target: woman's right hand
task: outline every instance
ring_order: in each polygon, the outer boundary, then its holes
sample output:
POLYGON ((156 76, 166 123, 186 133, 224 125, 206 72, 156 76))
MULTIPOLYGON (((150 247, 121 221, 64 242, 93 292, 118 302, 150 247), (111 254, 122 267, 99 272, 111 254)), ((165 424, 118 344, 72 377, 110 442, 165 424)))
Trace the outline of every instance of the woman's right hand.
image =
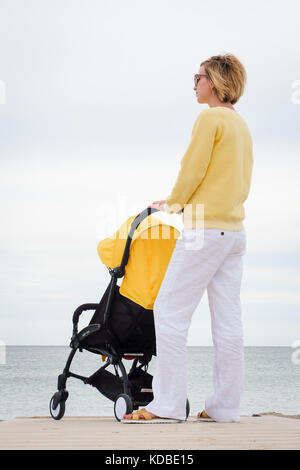
POLYGON ((151 202, 153 203, 148 206, 148 207, 153 208, 155 208, 159 210, 164 211, 164 207, 166 202, 166 200, 160 200, 158 201, 151 202))
MULTIPOLYGON (((159 210, 167 212, 165 209, 166 200, 158 200, 160 201, 155 201, 150 205, 147 207, 155 208, 159 210)), ((182 214, 183 210, 181 210, 176 213, 177 214, 182 214)))

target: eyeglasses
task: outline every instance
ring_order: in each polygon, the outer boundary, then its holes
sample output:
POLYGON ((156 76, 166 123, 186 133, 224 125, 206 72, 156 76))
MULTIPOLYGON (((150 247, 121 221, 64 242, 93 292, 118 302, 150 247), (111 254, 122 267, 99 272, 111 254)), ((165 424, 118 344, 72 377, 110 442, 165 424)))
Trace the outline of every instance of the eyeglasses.
POLYGON ((194 81, 196 88, 197 86, 197 85, 200 80, 202 76, 205 77, 207 77, 207 75, 203 74, 195 74, 194 77, 194 81))

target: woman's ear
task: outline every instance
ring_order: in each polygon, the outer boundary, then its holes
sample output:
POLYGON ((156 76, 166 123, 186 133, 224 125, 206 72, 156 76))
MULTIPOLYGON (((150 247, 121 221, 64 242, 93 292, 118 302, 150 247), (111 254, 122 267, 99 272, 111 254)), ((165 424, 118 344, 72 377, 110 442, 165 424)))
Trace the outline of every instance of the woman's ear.
POLYGON ((208 82, 208 83, 211 90, 214 95, 216 94, 216 89, 213 84, 209 79, 208 82))

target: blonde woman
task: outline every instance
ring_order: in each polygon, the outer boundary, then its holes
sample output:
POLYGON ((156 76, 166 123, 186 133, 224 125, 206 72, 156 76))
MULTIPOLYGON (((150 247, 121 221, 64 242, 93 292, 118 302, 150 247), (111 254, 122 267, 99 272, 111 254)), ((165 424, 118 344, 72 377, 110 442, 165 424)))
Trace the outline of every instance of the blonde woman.
POLYGON ((198 418, 224 422, 236 422, 240 420, 240 404, 244 379, 244 354, 240 294, 242 271, 242 258, 246 250, 246 235, 243 221, 245 214, 243 204, 249 194, 253 162, 252 139, 246 122, 233 106, 243 94, 246 82, 246 71, 241 62, 231 53, 212 57, 202 62, 199 71, 195 76, 195 89, 197 102, 210 107, 200 112, 194 124, 191 141, 181 163, 181 167, 172 192, 166 200, 156 201, 149 206, 171 213, 176 213, 183 209, 184 228, 177 242, 154 305, 154 312, 157 352, 156 370, 153 379, 153 400, 146 407, 128 415, 124 415, 124 419, 144 420, 149 421, 155 417, 186 420, 187 378, 187 336, 192 316, 206 289, 208 295, 214 351, 213 382, 215 392, 205 400, 205 409, 198 413, 198 418))

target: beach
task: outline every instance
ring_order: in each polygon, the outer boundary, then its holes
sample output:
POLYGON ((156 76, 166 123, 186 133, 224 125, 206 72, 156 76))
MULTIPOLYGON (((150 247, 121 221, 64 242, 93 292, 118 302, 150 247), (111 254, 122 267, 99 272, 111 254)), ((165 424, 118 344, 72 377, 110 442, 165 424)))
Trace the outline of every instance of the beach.
POLYGON ((18 417, 14 419, 0 422, 0 450, 7 450, 128 450, 252 450, 300 450, 300 415, 285 416, 279 413, 263 413, 258 416, 241 416, 241 421, 237 423, 222 423, 198 421, 195 416, 190 416, 186 422, 161 424, 146 423, 125 424, 110 416, 96 417, 64 417, 60 422, 48 417, 18 417))

